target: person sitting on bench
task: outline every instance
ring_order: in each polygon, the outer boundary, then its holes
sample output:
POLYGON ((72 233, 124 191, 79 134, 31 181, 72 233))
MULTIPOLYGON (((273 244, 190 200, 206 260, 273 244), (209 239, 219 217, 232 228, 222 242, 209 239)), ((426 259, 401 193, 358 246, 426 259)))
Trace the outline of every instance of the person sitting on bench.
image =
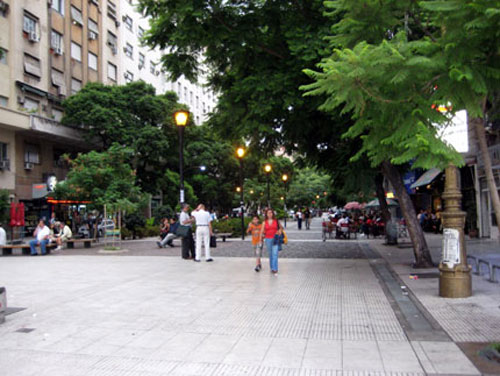
POLYGON ((176 219, 175 217, 174 217, 170 219, 170 225, 168 234, 163 239, 160 243, 160 241, 157 242, 158 247, 163 248, 166 246, 164 245, 169 245, 170 247, 174 247, 173 242, 173 240, 177 238, 176 232, 179 225, 179 223, 176 219))
POLYGON ((72 232, 70 228, 65 224, 62 222, 56 222, 56 226, 59 230, 58 236, 56 238, 56 242, 58 246, 55 251, 59 251, 62 250, 62 243, 71 240, 72 236, 72 232))
POLYGON ((38 225, 33 234, 35 238, 29 242, 30 247, 31 251, 31 255, 34 256, 38 255, 36 248, 37 245, 40 245, 42 255, 46 255, 46 247, 50 240, 50 229, 45 224, 44 220, 41 219, 38 225))

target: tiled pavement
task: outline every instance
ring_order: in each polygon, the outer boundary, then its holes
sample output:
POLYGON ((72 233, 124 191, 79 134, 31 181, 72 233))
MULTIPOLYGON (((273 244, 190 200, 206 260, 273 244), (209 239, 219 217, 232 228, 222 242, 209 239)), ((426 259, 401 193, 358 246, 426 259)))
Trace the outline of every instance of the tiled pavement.
MULTIPOLYGON (((109 256, 101 257, 83 255, 44 257, 8 257, 0 259, 0 285, 7 286, 9 305, 28 309, 8 316, 5 324, 0 325, 0 375, 235 375, 304 376, 371 375, 478 374, 477 370, 452 341, 409 341, 368 260, 335 258, 327 259, 280 259, 280 273, 277 278, 269 274, 267 268, 261 273, 253 272, 251 259, 238 257, 218 257, 214 263, 195 263, 172 257, 109 256), (33 328, 29 333, 15 332, 21 328, 33 328)), ((233 242, 230 247, 247 247, 245 243, 233 242)), ((343 244, 330 242, 333 252, 343 244)))

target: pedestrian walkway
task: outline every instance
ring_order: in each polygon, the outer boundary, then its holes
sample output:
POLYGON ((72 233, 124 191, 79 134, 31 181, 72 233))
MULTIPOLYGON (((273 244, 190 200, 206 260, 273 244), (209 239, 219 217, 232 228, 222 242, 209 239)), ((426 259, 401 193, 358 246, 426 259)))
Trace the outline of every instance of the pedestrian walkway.
MULTIPOLYGON (((175 257, 153 256, 132 256, 58 255, 34 258, 19 257, 3 258, 0 264, 0 284, 7 287, 9 306, 25 309, 7 316, 6 324, 0 325, 0 375, 135 375, 267 375, 271 376, 406 375, 446 374, 451 375, 478 375, 479 371, 445 332, 436 330, 436 337, 429 340, 412 335, 419 330, 434 330, 424 315, 413 321, 407 314, 416 309, 411 303, 394 295, 394 280, 385 261, 362 243, 350 241, 360 258, 280 258, 279 276, 270 275, 266 262, 261 273, 253 272, 253 261, 246 257, 217 257, 214 263, 194 263, 175 257)), ((344 255, 345 242, 326 242, 330 253, 344 255)), ((231 247, 248 247, 246 243, 232 242, 231 247)), ((291 238, 298 236, 290 231, 291 238)))

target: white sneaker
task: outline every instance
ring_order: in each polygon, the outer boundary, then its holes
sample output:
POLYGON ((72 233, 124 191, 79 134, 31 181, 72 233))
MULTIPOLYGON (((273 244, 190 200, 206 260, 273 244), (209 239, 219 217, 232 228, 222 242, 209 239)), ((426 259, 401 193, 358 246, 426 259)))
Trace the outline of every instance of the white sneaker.
POLYGON ((61 251, 63 249, 62 246, 58 246, 55 250, 56 251, 61 251))

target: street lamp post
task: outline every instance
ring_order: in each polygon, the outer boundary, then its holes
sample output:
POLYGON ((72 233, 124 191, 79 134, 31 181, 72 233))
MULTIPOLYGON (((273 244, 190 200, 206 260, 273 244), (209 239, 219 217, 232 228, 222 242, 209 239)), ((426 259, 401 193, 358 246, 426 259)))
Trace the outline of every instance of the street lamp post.
POLYGON ((287 190, 288 174, 283 174, 282 176, 282 180, 284 183, 284 225, 285 229, 287 225, 287 206, 286 204, 287 190))
POLYGON ((184 132, 185 127, 188 121, 188 116, 189 116, 187 111, 178 111, 174 113, 174 119, 179 132, 179 165, 180 187, 180 204, 183 204, 185 202, 184 185, 184 170, 183 172, 184 164, 183 152, 184 132))
POLYGON ((267 203, 269 209, 271 207, 270 202, 270 174, 272 170, 272 165, 268 163, 264 165, 264 170, 267 176, 267 203))
POLYGON ((466 248, 464 234, 464 229, 466 213, 461 210, 461 201, 462 195, 459 186, 459 173, 456 166, 450 165, 445 172, 445 189, 442 196, 445 201, 445 209, 442 214, 443 222, 443 246, 442 259, 439 265, 440 274, 439 281, 439 296, 449 298, 464 298, 472 295, 471 270, 467 262, 466 248))
POLYGON ((241 220, 241 224, 242 240, 246 239, 245 238, 244 212, 244 191, 243 186, 244 182, 243 175, 243 158, 245 154, 245 150, 243 147, 239 147, 236 151, 236 155, 239 161, 240 183, 240 204, 241 220))

